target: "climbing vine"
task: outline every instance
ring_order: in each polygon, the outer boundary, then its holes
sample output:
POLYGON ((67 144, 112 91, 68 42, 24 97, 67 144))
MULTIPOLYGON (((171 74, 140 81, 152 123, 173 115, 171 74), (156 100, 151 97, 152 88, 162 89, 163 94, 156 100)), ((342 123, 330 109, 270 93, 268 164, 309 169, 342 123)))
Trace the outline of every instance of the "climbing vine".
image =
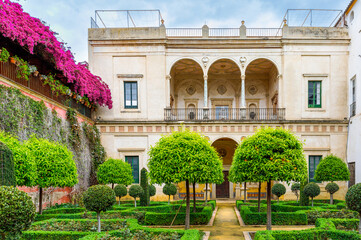
POLYGON ((2 85, 0 85, 0 130, 13 134, 21 141, 27 140, 32 135, 61 143, 67 146, 73 153, 78 169, 79 183, 77 188, 86 188, 91 184, 96 183, 96 169, 105 159, 105 152, 103 147, 100 142, 100 133, 96 127, 86 123, 79 124, 77 118, 75 109, 68 109, 66 114, 67 118, 66 120, 61 119, 55 110, 51 110, 45 106, 44 102, 35 100, 22 94, 20 90, 2 85))

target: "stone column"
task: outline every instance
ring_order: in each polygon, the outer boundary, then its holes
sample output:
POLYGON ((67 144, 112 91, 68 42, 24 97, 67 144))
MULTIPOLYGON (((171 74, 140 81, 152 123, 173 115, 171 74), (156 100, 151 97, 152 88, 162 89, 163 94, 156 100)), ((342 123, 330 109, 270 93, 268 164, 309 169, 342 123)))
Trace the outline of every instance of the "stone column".
POLYGON ((240 183, 237 183, 235 188, 236 194, 236 200, 240 200, 241 198, 241 190, 240 183))
POLYGON ((211 199, 214 200, 216 199, 216 184, 212 184, 212 195, 211 199))
POLYGON ((240 112, 241 118, 246 118, 246 108, 245 91, 245 75, 241 75, 241 108, 240 112))
POLYGON ((209 115, 208 100, 208 76, 206 75, 204 75, 204 100, 203 117, 205 119, 209 119, 209 115))
POLYGON ((171 76, 170 75, 166 75, 166 108, 170 108, 170 97, 171 95, 170 90, 170 86, 171 76))

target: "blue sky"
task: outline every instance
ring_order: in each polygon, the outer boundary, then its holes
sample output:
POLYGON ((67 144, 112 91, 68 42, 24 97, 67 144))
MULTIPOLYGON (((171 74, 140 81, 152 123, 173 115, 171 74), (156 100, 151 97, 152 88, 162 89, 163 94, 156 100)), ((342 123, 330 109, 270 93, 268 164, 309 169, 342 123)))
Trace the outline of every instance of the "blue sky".
POLYGON ((210 27, 239 27, 242 20, 246 20, 246 27, 279 27, 287 9, 337 9, 344 10, 348 4, 350 0, 302 0, 298 1, 292 0, 70 0, 58 0, 54 1, 44 0, 19 0, 25 11, 47 23, 53 31, 59 33, 61 39, 69 45, 77 61, 82 61, 87 60, 87 30, 90 26, 90 17, 94 17, 94 10, 110 10, 159 9, 165 22, 166 27, 200 27, 205 23, 210 27))

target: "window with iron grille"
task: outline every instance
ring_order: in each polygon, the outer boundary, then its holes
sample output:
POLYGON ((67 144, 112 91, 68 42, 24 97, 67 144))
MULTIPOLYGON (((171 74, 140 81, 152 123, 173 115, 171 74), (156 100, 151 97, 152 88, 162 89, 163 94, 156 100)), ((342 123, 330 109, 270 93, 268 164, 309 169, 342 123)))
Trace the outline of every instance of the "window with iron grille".
POLYGON ((132 168, 132 172, 134 181, 134 183, 139 183, 139 156, 125 156, 125 161, 130 164, 132 168))
POLYGON ((322 156, 320 155, 310 155, 309 158, 309 182, 316 182, 314 178, 316 169, 318 165, 322 158, 322 156))
POLYGON ((321 108, 321 102, 322 94, 321 81, 309 81, 308 84, 308 107, 311 108, 321 108))
POLYGON ((137 82, 124 82, 124 100, 125 108, 138 108, 138 93, 137 82))

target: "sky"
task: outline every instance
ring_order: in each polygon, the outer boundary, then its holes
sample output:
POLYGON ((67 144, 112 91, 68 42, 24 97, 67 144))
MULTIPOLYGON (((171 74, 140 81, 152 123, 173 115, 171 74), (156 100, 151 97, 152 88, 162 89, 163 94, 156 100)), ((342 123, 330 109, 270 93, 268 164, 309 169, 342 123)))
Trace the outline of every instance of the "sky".
MULTIPOLYGON (((58 33, 62 41, 66 43, 71 49, 77 61, 87 61, 88 57, 87 31, 90 26, 90 17, 94 18, 95 10, 150 10, 159 9, 166 27, 201 27, 206 23, 210 28, 214 27, 235 28, 240 26, 243 19, 247 27, 270 28, 279 28, 287 9, 332 9, 345 10, 350 0, 237 0, 51 0, 20 0, 18 1, 23 7, 24 11, 28 12, 31 16, 39 18, 44 21, 50 26, 52 30, 58 33)), ((327 15, 323 13, 319 15, 320 19, 327 19, 327 15)))

